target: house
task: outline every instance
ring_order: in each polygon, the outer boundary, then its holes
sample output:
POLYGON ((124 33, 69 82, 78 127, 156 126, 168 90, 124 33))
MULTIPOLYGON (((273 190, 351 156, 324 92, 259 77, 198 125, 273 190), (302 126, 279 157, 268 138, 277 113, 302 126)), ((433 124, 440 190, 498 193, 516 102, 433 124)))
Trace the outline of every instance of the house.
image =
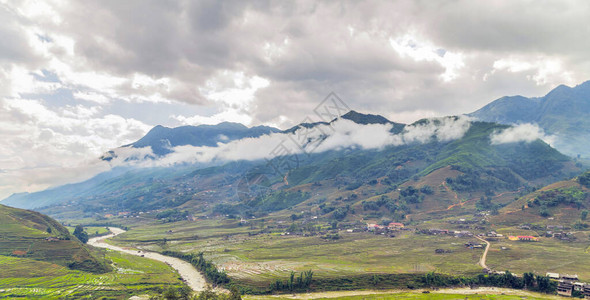
POLYGON ((557 291, 558 295, 571 297, 573 289, 573 284, 571 281, 567 280, 559 280, 558 286, 557 287, 557 291))
POLYGON ((590 298, 590 286, 587 285, 589 284, 578 282, 578 275, 562 274, 558 282, 557 293, 563 296, 572 296, 572 291, 576 291, 584 294, 587 299, 590 298), (587 291, 588 289, 588 293, 586 293, 587 291))
POLYGON ((560 278, 561 280, 570 281, 578 281, 579 279, 579 278, 577 274, 572 275, 568 274, 562 274, 560 278))
POLYGON ((45 240, 50 242, 54 242, 59 241, 59 238, 55 237, 46 237, 45 240))
POLYGON ((484 248, 484 245, 482 244, 470 242, 469 243, 465 243, 465 247, 472 249, 477 249, 484 248))
POLYGON ((378 229, 382 229, 383 227, 383 226, 375 224, 367 223, 367 230, 370 231, 374 231, 378 229))
POLYGON ((388 229, 391 230, 396 230, 404 228, 404 224, 396 222, 391 222, 390 224, 389 222, 388 229))
POLYGON ((546 228, 549 229, 556 229, 563 230, 564 228, 564 226, 560 225, 547 225, 546 228))
POLYGON ((14 250, 12 253, 12 255, 17 256, 24 256, 28 253, 27 252, 18 250, 14 250))
POLYGON ((469 231, 455 231, 453 232, 455 237, 470 237, 474 235, 469 231))
POLYGON ((443 229, 429 229, 428 232, 429 234, 434 235, 449 234, 449 230, 443 229))
POLYGON ((546 277, 549 277, 551 279, 558 280, 560 277, 558 273, 553 273, 547 272, 546 275, 546 277))

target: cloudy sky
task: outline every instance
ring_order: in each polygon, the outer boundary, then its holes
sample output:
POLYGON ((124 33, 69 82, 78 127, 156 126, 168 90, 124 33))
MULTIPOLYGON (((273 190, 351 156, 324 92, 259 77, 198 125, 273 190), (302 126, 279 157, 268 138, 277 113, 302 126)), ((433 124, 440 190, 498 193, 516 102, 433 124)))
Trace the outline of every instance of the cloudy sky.
POLYGON ((33 191, 80 177, 84 168, 107 150, 136 140, 157 124, 169 126, 213 124, 229 120, 251 126, 263 124, 285 128, 303 120, 332 90, 354 110, 381 114, 394 121, 411 122, 420 118, 470 112, 503 95, 541 96, 560 84, 575 85, 590 79, 590 1, 332 1, 328 2, 302 1, 293 2, 277 1, 66 1, 14 1, 0 0, 0 187, 0 199, 16 191, 33 191))

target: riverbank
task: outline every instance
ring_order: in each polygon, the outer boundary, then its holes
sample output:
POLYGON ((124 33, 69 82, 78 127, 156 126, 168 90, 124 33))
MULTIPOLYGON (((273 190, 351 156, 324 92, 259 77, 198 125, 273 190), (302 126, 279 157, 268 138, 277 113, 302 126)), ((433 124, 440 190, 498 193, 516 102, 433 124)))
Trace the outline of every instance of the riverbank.
POLYGON ((105 240, 126 232, 125 230, 114 227, 109 227, 111 234, 99 237, 89 239, 88 244, 95 247, 103 248, 143 257, 163 262, 169 265, 176 270, 184 281, 193 291, 198 292, 205 290, 207 286, 207 283, 204 276, 189 263, 180 259, 164 255, 157 253, 128 248, 124 248, 109 244, 105 240))

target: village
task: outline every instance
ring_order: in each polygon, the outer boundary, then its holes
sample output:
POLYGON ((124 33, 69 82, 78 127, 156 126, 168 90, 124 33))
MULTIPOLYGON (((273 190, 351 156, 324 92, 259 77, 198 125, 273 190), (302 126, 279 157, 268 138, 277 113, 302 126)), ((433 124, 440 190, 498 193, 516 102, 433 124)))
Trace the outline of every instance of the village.
MULTIPOLYGON (((557 294, 561 296, 590 299, 590 284, 585 282, 580 281, 578 275, 562 274, 547 272, 545 276, 557 283, 557 294)), ((474 235, 472 232, 465 230, 453 230, 433 228, 427 229, 415 229, 416 234, 439 235, 450 235, 458 238, 471 237, 475 237, 481 240, 490 239, 505 238, 511 241, 520 242, 540 242, 539 237, 528 235, 505 236, 494 231, 474 235)), ((366 223, 366 231, 372 233, 393 236, 396 231, 405 230, 413 230, 408 228, 403 223, 393 222, 386 226, 370 223, 366 223)), ((569 228, 559 225, 547 225, 545 229, 544 237, 558 239, 564 241, 571 241, 575 238, 572 233, 563 231, 569 228)), ((483 249, 487 245, 477 242, 470 241, 463 244, 470 249, 483 249)), ((475 221, 462 219, 450 221, 451 224, 473 224, 478 223, 475 221)), ((487 274, 503 274, 503 271, 495 271, 488 268, 484 268, 483 272, 487 274)), ((440 249, 436 249, 434 253, 439 254, 448 253, 448 250, 440 249)), ((520 225, 519 229, 531 230, 531 225, 520 225)), ((504 246, 501 250, 506 250, 504 246)))

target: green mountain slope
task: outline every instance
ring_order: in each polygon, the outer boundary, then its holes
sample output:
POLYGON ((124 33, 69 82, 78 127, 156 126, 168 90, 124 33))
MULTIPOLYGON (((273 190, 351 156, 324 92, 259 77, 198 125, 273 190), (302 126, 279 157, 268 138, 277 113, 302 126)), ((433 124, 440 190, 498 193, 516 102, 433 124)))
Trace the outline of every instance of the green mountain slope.
POLYGON ((98 273, 106 272, 110 269, 106 264, 95 257, 88 248, 69 233, 67 229, 54 220, 49 217, 36 212, 0 205, 0 250, 0 255, 22 257, 56 264, 69 267, 69 268, 98 273))
MULTIPOLYGON (((529 143, 515 143, 492 145, 489 138, 492 133, 508 126, 484 122, 473 122, 463 138, 446 142, 441 142, 433 138, 428 143, 412 143, 375 150, 352 148, 315 153, 311 155, 296 157, 298 163, 285 174, 276 174, 265 161, 246 161, 234 162, 221 166, 202 168, 191 166, 168 168, 131 170, 118 176, 98 181, 90 188, 80 183, 81 190, 75 195, 64 193, 62 198, 55 197, 50 205, 39 209, 45 213, 62 218, 94 217, 98 218, 123 212, 143 212, 157 210, 174 209, 227 214, 263 214, 291 208, 310 199, 339 198, 342 190, 357 193, 358 201, 369 199, 377 194, 399 197, 395 192, 400 185, 405 185, 439 170, 450 167, 455 173, 441 178, 437 185, 446 180, 448 187, 459 193, 480 195, 490 191, 500 192, 516 190, 523 186, 534 186, 560 180, 581 172, 570 159, 540 140, 529 143), (314 193, 308 188, 315 185, 314 193)), ((35 201, 43 200, 46 192, 40 192, 16 199, 7 199, 11 205, 34 205, 35 201)), ((454 200, 447 197, 440 202, 450 206, 454 200)), ((52 194, 59 195, 61 188, 52 189, 52 194)), ((338 203, 334 208, 354 204, 350 203, 338 203)), ((394 205, 407 205, 404 200, 394 205)), ((381 120, 371 116, 376 122, 381 120)), ((184 214, 174 214, 180 218, 184 214)))
POLYGON ((589 225, 586 224, 590 219, 588 210, 590 210, 590 172, 587 172, 569 180, 559 181, 548 185, 538 189, 521 197, 501 210, 501 214, 496 219, 501 222, 520 224, 525 220, 529 223, 546 225, 557 224, 573 227, 575 229, 587 229, 589 225))

